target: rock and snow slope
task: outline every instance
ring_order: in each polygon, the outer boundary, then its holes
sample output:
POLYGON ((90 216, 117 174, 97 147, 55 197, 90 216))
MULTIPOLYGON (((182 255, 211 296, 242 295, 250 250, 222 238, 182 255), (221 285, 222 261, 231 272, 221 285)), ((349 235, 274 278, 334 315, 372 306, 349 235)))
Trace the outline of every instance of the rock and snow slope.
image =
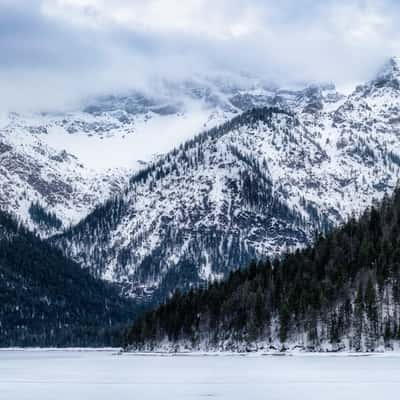
MULTIPOLYGON (((287 249, 308 243, 316 232, 343 221, 353 212, 359 212, 395 187, 400 164, 400 72, 398 59, 392 59, 377 77, 346 96, 339 94, 332 85, 314 85, 302 90, 281 90, 253 81, 240 86, 227 81, 185 82, 178 85, 165 84, 165 90, 156 97, 135 92, 125 96, 107 96, 88 103, 81 111, 58 114, 9 115, 2 119, 0 131, 0 206, 16 214, 33 228, 37 227, 29 210, 31 203, 36 202, 60 218, 64 227, 82 221, 58 239, 69 255, 80 261, 97 276, 124 283, 128 294, 136 296, 152 294, 162 298, 174 288, 221 276, 231 269, 244 265, 253 257, 278 254, 287 249), (171 152, 163 155, 200 131, 212 128, 225 122, 220 128, 208 131, 171 152), (252 107, 269 107, 257 112, 252 107), (103 206, 94 207, 111 197, 103 206)), ((41 230, 43 235, 49 235, 58 229, 41 230)))
POLYGON ((168 151, 199 132, 225 121, 248 107, 265 103, 275 92, 260 84, 249 80, 244 84, 238 85, 228 81, 196 80, 177 84, 163 83, 155 95, 133 92, 126 95, 106 96, 86 102, 80 110, 60 113, 30 113, 23 114, 11 113, 0 117, 0 207, 18 216, 32 228, 36 228, 44 235, 49 235, 55 229, 44 229, 32 217, 29 212, 30 205, 37 202, 47 211, 57 214, 65 226, 76 223, 98 204, 118 192, 127 182, 129 176, 155 157, 168 151))
MULTIPOLYGON (((332 86, 313 86, 298 92, 277 91, 263 98, 264 104, 275 107, 250 111, 188 142, 133 177, 124 193, 100 207, 74 228, 58 239, 59 244, 74 258, 103 278, 124 283, 128 294, 139 296, 151 294, 161 299, 177 286, 186 287, 209 278, 217 277, 245 264, 252 258, 278 254, 290 247, 302 246, 311 240, 316 230, 322 230, 346 220, 351 213, 358 213, 396 186, 400 163, 400 127, 399 122, 400 100, 398 60, 393 59, 375 79, 358 88, 347 97, 338 94, 332 86)), ((242 107, 245 102, 247 95, 240 95, 242 107)))
MULTIPOLYGON (((47 210, 52 212, 63 222, 64 226, 77 222, 89 212, 95 205, 120 189, 126 182, 126 176, 120 171, 107 171, 100 173, 85 167, 76 156, 64 150, 57 150, 47 145, 43 139, 39 136, 15 129, 6 128, 0 131, 0 204, 1 208, 16 215, 31 228, 38 228, 29 211, 33 203, 38 203, 47 210)), ((48 234, 53 231, 52 226, 42 228, 42 234, 48 234)))

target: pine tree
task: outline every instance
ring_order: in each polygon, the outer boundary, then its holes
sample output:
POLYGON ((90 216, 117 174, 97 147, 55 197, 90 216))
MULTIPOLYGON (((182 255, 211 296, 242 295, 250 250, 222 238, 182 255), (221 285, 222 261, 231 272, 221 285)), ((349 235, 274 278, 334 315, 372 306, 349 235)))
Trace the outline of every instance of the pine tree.
POLYGON ((361 284, 360 284, 355 301, 354 314, 354 321, 353 326, 354 324, 353 346, 356 351, 360 351, 362 348, 362 340, 364 324, 364 306, 363 289, 361 284))
POLYGON ((378 311, 376 295, 375 289, 371 278, 369 278, 366 289, 365 294, 365 303, 366 315, 368 323, 366 339, 366 344, 367 350, 371 351, 376 347, 376 343, 378 339, 378 311))

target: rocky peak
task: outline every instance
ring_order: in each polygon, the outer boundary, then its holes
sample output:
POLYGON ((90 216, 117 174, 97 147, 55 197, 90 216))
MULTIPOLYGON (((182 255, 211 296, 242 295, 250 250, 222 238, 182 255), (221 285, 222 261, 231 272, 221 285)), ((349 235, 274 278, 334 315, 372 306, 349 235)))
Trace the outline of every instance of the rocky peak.
POLYGON ((386 63, 383 67, 378 73, 376 77, 371 83, 372 89, 377 88, 377 89, 386 87, 398 90, 400 89, 400 57, 391 57, 386 63))
POLYGON ((377 79, 396 77, 400 76, 400 57, 391 57, 385 64, 381 70, 379 72, 377 76, 377 79))
POLYGON ((326 103, 335 103, 340 100, 343 96, 338 93, 334 84, 311 84, 304 89, 298 92, 295 101, 295 108, 303 113, 314 114, 323 110, 326 103))

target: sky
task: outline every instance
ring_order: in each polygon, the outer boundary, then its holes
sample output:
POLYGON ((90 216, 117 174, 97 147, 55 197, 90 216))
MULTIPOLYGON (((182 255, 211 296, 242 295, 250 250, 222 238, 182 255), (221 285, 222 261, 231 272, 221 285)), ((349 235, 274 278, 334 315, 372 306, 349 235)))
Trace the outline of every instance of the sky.
POLYGON ((251 74, 283 86, 301 82, 335 82, 338 86, 346 87, 369 79, 391 55, 400 55, 400 2, 395 0, 145 0, 0 0, 0 109, 14 110, 27 109, 58 109, 72 107, 84 98, 102 94, 149 88, 156 79, 181 80, 197 75, 230 74, 251 74))

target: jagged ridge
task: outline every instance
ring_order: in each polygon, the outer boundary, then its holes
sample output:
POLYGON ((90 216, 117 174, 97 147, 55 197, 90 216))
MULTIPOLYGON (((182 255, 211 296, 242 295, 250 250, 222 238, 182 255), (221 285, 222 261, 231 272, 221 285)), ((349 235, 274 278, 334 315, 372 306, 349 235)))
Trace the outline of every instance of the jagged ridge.
MULTIPOLYGON (((243 266, 256 256, 269 253, 279 253, 283 246, 294 246, 307 243, 315 229, 327 229, 330 221, 314 211, 307 214, 288 206, 285 197, 274 188, 266 160, 246 152, 231 136, 233 131, 238 139, 242 138, 241 129, 259 131, 265 136, 294 137, 293 130, 298 135, 306 134, 295 117, 291 113, 274 108, 264 108, 251 110, 218 127, 199 135, 168 154, 158 162, 133 176, 124 194, 108 201, 75 227, 54 239, 59 246, 100 276, 121 279, 135 295, 141 295, 141 288, 155 291, 152 295, 160 299, 164 298, 176 287, 187 287, 217 276, 222 276, 232 269, 243 266)), ((311 145, 315 147, 313 158, 322 159, 326 156, 316 143, 310 139, 311 145)), ((309 206, 305 200, 303 204, 305 210, 309 206)))

